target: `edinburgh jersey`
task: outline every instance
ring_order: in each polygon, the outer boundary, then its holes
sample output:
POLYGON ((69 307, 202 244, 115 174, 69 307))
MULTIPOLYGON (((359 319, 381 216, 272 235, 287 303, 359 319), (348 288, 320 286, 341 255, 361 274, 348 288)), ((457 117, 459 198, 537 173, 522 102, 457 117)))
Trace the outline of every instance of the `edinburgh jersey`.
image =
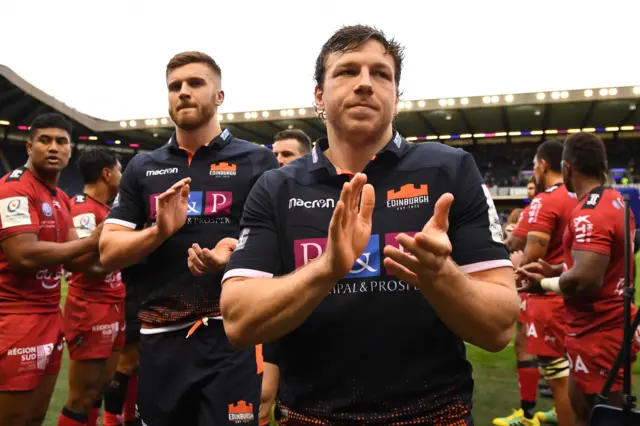
MULTIPOLYGON (((613 188, 597 187, 585 196, 573 212, 564 239, 565 266, 569 270, 573 265, 572 251, 588 251, 597 253, 610 257, 602 286, 596 294, 570 297, 565 297, 567 335, 580 336, 591 331, 602 331, 623 329, 624 324, 623 317, 624 281, 624 202, 620 193, 613 188)), ((630 214, 631 242, 636 231, 634 215, 630 214)), ((630 269, 631 277, 635 277, 632 257, 630 269)), ((633 308, 632 316, 636 313, 633 308)))
MULTIPOLYGON (((21 167, 4 176, 0 182, 0 241, 19 234, 28 233, 36 234, 39 241, 58 243, 67 242, 69 229, 72 225, 69 210, 69 198, 60 188, 51 188, 25 167, 21 167)), ((23 314, 59 312, 60 308, 60 283, 63 273, 62 264, 31 271, 20 271, 11 266, 0 249, 0 313, 23 314)))
MULTIPOLYGON (((469 422, 473 384, 470 366, 466 359, 464 342, 445 325, 419 290, 394 276, 384 269, 382 252, 385 245, 399 246, 395 238, 400 232, 415 236, 432 216, 435 203, 442 194, 450 191, 455 197, 451 210, 449 235, 453 248, 452 258, 467 273, 512 266, 503 241, 502 228, 493 202, 471 155, 462 150, 435 143, 409 144, 395 133, 393 138, 363 170, 375 190, 376 199, 371 238, 364 252, 346 275, 299 328, 269 344, 280 370, 282 384, 278 398, 283 424, 430 424, 465 425, 469 422)), ((270 277, 288 274, 320 256, 326 247, 328 226, 343 185, 352 176, 338 171, 322 153, 328 148, 328 140, 320 139, 311 154, 280 169, 268 172, 254 186, 245 206, 239 243, 224 277, 270 277)))
MULTIPOLYGON (((92 276, 81 273, 73 273, 68 288, 69 295, 90 302, 111 304, 122 302, 125 296, 125 288, 122 284, 121 271, 117 270, 101 276, 92 276)), ((109 212, 110 207, 86 194, 78 194, 71 199, 71 212, 74 227, 79 238, 85 238, 91 235, 94 229, 105 220, 109 212)))
POLYGON ((189 270, 187 264, 188 249, 196 242, 203 248, 212 248, 224 237, 238 238, 239 224, 243 205, 253 185, 265 171, 278 166, 274 154, 266 148, 233 137, 227 129, 207 145, 201 147, 192 155, 178 145, 174 134, 167 144, 149 153, 139 154, 131 160, 122 177, 118 197, 105 223, 117 224, 133 229, 141 229, 146 226, 153 226, 156 218, 156 197, 164 192, 179 180, 187 177, 191 178, 187 220, 185 225, 146 258, 144 282, 134 283, 148 287, 139 292, 147 295, 140 309, 139 317, 145 326, 154 328, 184 325, 206 316, 219 316, 220 283, 222 272, 196 277, 189 270))

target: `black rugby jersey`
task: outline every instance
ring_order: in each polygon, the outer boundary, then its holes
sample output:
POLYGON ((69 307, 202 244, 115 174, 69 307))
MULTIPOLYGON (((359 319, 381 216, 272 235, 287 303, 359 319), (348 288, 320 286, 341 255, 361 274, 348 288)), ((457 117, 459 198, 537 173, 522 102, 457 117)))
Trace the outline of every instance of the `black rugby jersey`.
POLYGON ((140 154, 133 158, 124 172, 116 201, 106 222, 137 229, 154 225, 156 212, 155 198, 181 179, 191 177, 187 223, 145 259, 144 280, 133 283, 145 286, 141 292, 147 296, 142 304, 139 316, 143 323, 152 327, 163 327, 188 323, 208 315, 219 316, 220 283, 222 272, 196 277, 189 271, 187 264, 188 250, 194 242, 203 247, 212 248, 224 237, 238 238, 239 224, 243 206, 252 186, 265 171, 278 166, 275 156, 266 148, 233 137, 227 129, 207 145, 198 149, 192 156, 178 145, 174 134, 167 144, 149 153, 140 154))
MULTIPOLYGON (((435 203, 443 193, 450 192, 456 197, 451 208, 449 237, 453 247, 452 259, 467 273, 512 265, 503 242, 502 229, 493 202, 471 155, 463 150, 436 143, 410 144, 395 133, 393 138, 363 170, 376 193, 372 232, 369 244, 346 277, 338 282, 326 298, 300 327, 270 344, 280 370, 283 385, 278 397, 278 405, 283 415, 283 423, 308 424, 432 424, 465 425, 469 421, 473 384, 470 365, 466 359, 464 342, 447 328, 418 289, 403 282, 384 269, 382 251, 386 244, 398 246, 395 236, 402 232, 412 235, 420 231, 432 215, 435 203)), ((267 172, 258 180, 247 200, 241 223, 242 229, 238 246, 232 257, 223 280, 236 276, 265 277, 286 275, 318 257, 326 247, 328 226, 343 184, 350 176, 339 173, 323 154, 329 145, 326 139, 320 139, 311 154, 280 169, 267 172)))

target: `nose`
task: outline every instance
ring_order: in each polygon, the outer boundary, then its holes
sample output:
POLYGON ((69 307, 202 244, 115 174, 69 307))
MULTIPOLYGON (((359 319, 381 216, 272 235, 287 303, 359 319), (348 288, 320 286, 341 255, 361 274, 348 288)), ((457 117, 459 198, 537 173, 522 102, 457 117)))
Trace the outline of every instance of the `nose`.
POLYGON ((186 81, 182 83, 180 91, 179 97, 181 100, 190 98, 190 92, 188 83, 186 81))
POLYGON ((55 141, 52 141, 49 145, 49 149, 47 150, 51 153, 55 153, 54 154, 58 152, 60 148, 59 144, 55 141))
POLYGON ((353 90, 360 93, 364 92, 367 93, 373 93, 373 86, 370 71, 367 67, 362 67, 358 77, 356 86, 353 90))

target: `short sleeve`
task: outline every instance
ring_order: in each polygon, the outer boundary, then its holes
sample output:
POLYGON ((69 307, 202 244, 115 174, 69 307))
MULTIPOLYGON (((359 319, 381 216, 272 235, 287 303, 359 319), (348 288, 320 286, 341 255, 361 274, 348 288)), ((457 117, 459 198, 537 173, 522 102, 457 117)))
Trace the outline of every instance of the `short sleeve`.
POLYGON ((38 233, 40 226, 39 215, 35 203, 37 197, 33 192, 29 186, 23 183, 25 181, 16 181, 12 182, 2 182, 0 185, 0 241, 18 234, 27 233, 38 233))
POLYGON ((145 207, 143 203, 143 196, 140 184, 138 180, 137 165, 141 156, 134 157, 126 168, 122 176, 119 190, 109 215, 105 221, 105 224, 115 224, 134 229, 141 227, 145 222, 145 207))
POLYGON ((278 231, 277 232, 276 214, 272 206, 271 200, 276 188, 270 188, 269 171, 261 176, 250 192, 246 202, 240 224, 241 230, 237 246, 228 264, 222 281, 234 277, 259 278, 268 278, 275 276, 282 275, 282 263, 278 231))
POLYGON ((71 214, 74 228, 79 239, 88 238, 96 227, 97 221, 96 215, 85 207, 74 202, 71 206, 71 214))
POLYGON ((553 200, 547 193, 544 193, 535 197, 531 203, 529 219, 529 232, 542 232, 550 235, 552 234, 560 214, 561 205, 553 200))
POLYGON ((512 231, 512 235, 522 238, 526 238, 529 230, 529 220, 528 222, 529 217, 530 209, 528 205, 523 211, 515 229, 512 231))
POLYGON ((571 232, 573 236, 572 249, 577 250, 590 251, 610 256, 613 243, 615 230, 614 227, 615 220, 607 219, 601 212, 580 210, 576 212, 573 216, 570 222, 571 232))
POLYGON ((469 273, 498 268, 512 266, 507 249, 503 242, 503 233, 500 219, 489 191, 483 181, 473 157, 469 153, 465 153, 455 174, 456 178, 454 198, 450 213, 449 237, 453 247, 452 258, 461 268, 464 272, 469 273))

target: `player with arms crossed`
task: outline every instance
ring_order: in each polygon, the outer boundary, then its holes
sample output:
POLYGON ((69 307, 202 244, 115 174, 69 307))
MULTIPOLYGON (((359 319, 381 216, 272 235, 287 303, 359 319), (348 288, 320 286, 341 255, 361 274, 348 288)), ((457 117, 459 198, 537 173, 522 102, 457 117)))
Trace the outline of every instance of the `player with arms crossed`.
POLYGON ((264 342, 274 343, 283 386, 278 395, 278 407, 283 425, 396 423, 464 425, 472 424, 470 407, 473 388, 471 368, 464 355, 464 340, 490 351, 501 351, 510 340, 518 309, 513 272, 496 210, 470 153, 440 144, 409 144, 393 129, 392 121, 397 109, 403 48, 374 28, 359 25, 340 28, 324 45, 316 61, 315 103, 327 125, 328 138, 318 140, 311 154, 282 168, 265 173, 253 188, 245 206, 239 242, 225 273, 221 302, 225 329, 234 346, 249 347, 264 342))
POLYGON ((64 342, 62 316, 60 310, 60 285, 63 269, 73 271, 88 267, 96 260, 99 229, 94 230, 88 238, 78 240, 69 212, 69 198, 57 185, 60 174, 69 161, 71 153, 71 124, 61 114, 44 114, 35 118, 31 124, 27 144, 28 160, 25 166, 11 171, 0 182, 0 336, 0 424, 6 426, 41 425, 44 421, 60 368, 64 342))
MULTIPOLYGON (((517 272, 526 276, 522 291, 535 292, 549 291, 564 297, 565 303, 566 340, 565 344, 571 367, 570 386, 570 395, 576 418, 576 426, 586 426, 597 395, 603 388, 609 371, 622 346, 624 325, 623 317, 624 253, 624 202, 622 196, 614 188, 605 187, 607 168, 605 145, 596 135, 585 133, 578 133, 568 137, 564 143, 563 170, 564 182, 569 190, 575 192, 580 201, 578 207, 573 211, 564 240, 565 271, 559 276, 562 269, 543 260, 524 267, 517 272)), ((621 407, 621 393, 623 382, 623 369, 620 369, 609 395, 608 404, 621 407)), ((635 220, 631 214, 630 231, 635 234, 635 220)), ((638 351, 637 340, 633 346, 633 359, 638 351)), ((632 315, 637 311, 633 306, 632 315)))
MULTIPOLYGON (((103 392, 113 376, 124 340, 124 302, 125 290, 119 270, 108 272, 97 263, 91 270, 83 273, 73 273, 69 281, 68 294, 64 308, 64 325, 70 360, 69 367, 69 391, 66 403, 59 417, 58 426, 95 425, 99 415, 103 392)), ((96 148, 82 152, 76 162, 85 184, 82 192, 72 198, 70 211, 78 238, 88 238, 95 228, 104 222, 110 210, 109 203, 116 197, 121 177, 121 164, 112 150, 96 148)))
MULTIPOLYGON (((521 404, 520 409, 514 411, 511 415, 501 418, 496 418, 492 421, 494 426, 529 425, 538 425, 542 420, 546 423, 557 423, 557 418, 554 410, 547 412, 539 412, 534 414, 535 407, 537 402, 537 396, 540 373, 538 361, 535 355, 527 352, 527 328, 528 318, 527 313, 528 293, 520 293, 520 313, 517 320, 515 342, 514 346, 517 360, 517 373, 521 404)), ((515 267, 519 267, 522 260, 530 223, 534 220, 530 212, 531 202, 523 210, 515 228, 508 236, 505 243, 512 252, 511 259, 515 267)), ((532 176, 527 185, 528 200, 534 200, 538 192, 538 185, 536 185, 535 176, 532 176)))
POLYGON ((219 307, 220 285, 223 269, 235 247, 243 205, 250 189, 264 171, 277 167, 277 162, 271 150, 233 137, 228 130, 221 130, 217 110, 224 100, 220 67, 212 58, 202 52, 184 52, 173 57, 167 65, 166 74, 170 115, 177 129, 167 144, 151 152, 135 156, 123 173, 118 202, 109 215, 100 244, 101 260, 112 268, 120 268, 137 263, 144 258, 146 297, 138 313, 142 322, 140 347, 138 404, 141 421, 148 426, 228 424, 231 418, 254 425, 258 424, 262 363, 261 351, 253 347, 241 351, 231 346, 222 324, 219 307), (189 253, 196 253, 197 262, 193 263, 189 253))

